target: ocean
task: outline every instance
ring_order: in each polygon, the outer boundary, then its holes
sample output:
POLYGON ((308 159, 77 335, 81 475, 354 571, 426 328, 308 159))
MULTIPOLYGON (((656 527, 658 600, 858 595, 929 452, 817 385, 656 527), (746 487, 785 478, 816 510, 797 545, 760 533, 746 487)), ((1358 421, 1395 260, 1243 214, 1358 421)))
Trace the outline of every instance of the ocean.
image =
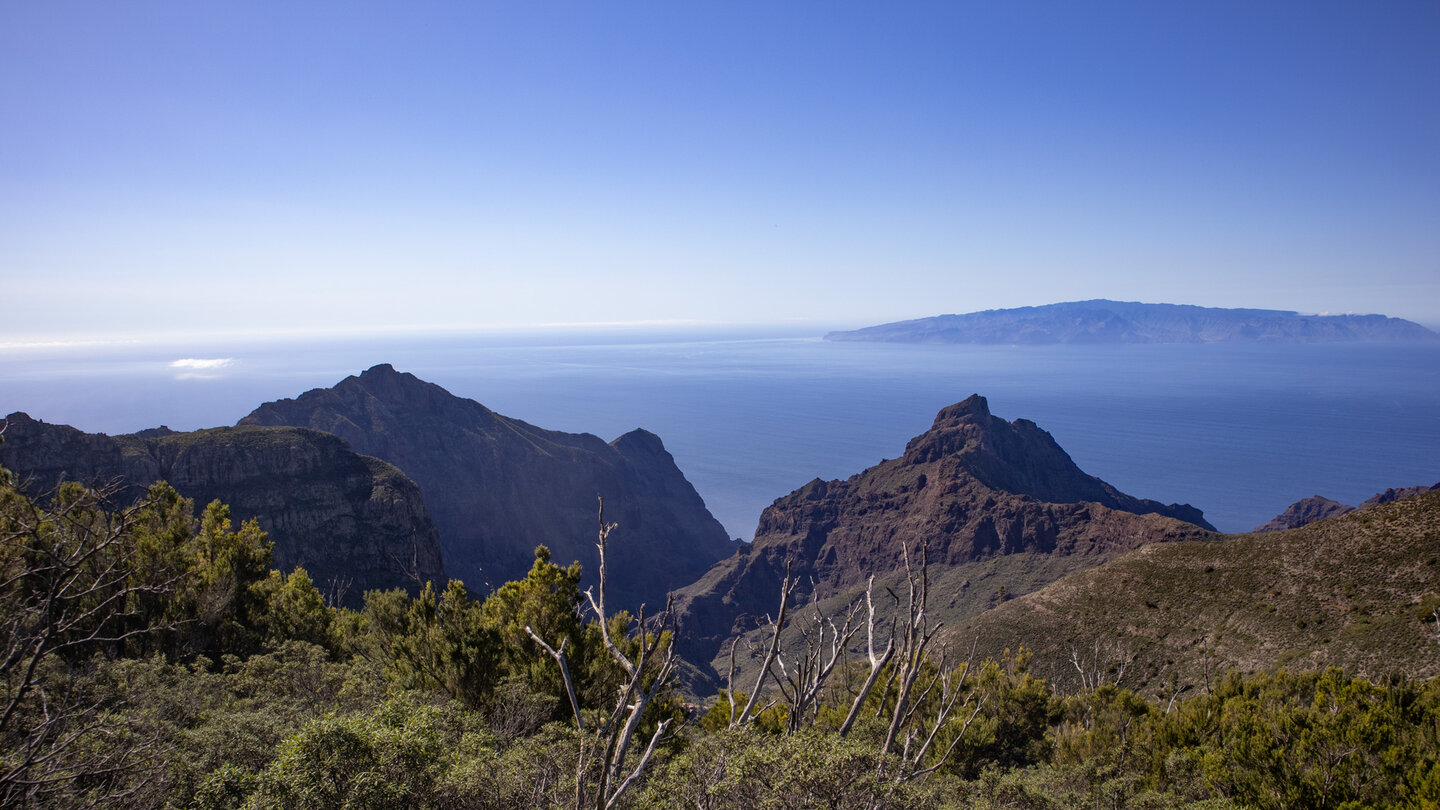
POLYGON ((536 426, 612 438, 639 426, 657 434, 731 536, 750 539, 762 508, 813 478, 843 478, 902 453, 907 439, 926 430, 938 410, 977 392, 987 397, 992 413, 1008 420, 1028 418, 1050 432, 1082 469, 1135 496, 1196 505, 1222 531, 1247 531, 1300 498, 1317 493, 1352 505, 1385 488, 1440 482, 1440 346, 1307 345, 934 346, 830 342, 792 334, 611 330, 332 340, 0 348, 0 413, 16 412, 94 432, 123 433, 164 424, 179 431, 232 424, 264 401, 298 395, 384 362, 536 426))

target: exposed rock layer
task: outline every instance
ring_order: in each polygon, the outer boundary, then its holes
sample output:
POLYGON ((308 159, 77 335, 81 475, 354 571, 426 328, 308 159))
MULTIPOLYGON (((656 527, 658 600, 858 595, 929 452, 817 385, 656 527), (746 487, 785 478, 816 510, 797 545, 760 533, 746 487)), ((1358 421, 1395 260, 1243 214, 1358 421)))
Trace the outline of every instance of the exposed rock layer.
POLYGON ((1196 508, 1134 498, 1081 471, 1048 433, 1026 420, 1007 422, 991 415, 985 399, 977 395, 939 412, 931 429, 910 441, 902 458, 886 461, 844 481, 814 481, 775 502, 762 513, 754 542, 712 568, 701 580, 678 593, 686 652, 692 661, 709 661, 724 641, 774 610, 787 559, 794 574, 821 598, 861 586, 871 574, 882 576, 903 567, 903 548, 915 555, 925 543, 932 567, 961 565, 994 556, 1024 553, 1091 556, 1098 561, 1150 542, 1205 537, 1212 528, 1196 508))
POLYGON ((1277 531, 1302 527, 1318 521, 1425 493, 1440 490, 1440 483, 1428 486, 1423 485, 1400 488, 1389 488, 1365 500, 1357 507, 1347 505, 1316 495, 1297 501, 1270 521, 1255 528, 1255 532, 1277 531))
POLYGON ((711 564, 736 548, 655 435, 638 429, 607 443, 595 436, 546 430, 500 414, 385 364, 347 378, 331 388, 311 390, 297 398, 268 403, 253 411, 240 424, 293 425, 326 431, 342 437, 356 449, 394 463, 419 485, 439 532, 449 575, 477 588, 525 576, 537 545, 547 545, 558 562, 580 561, 590 577, 596 571, 597 495, 605 499, 606 520, 620 524, 612 535, 608 589, 612 605, 633 609, 646 602, 652 609, 662 604, 668 590, 696 580, 711 564))
POLYGON ((418 581, 439 580, 443 575, 439 539, 416 485, 389 463, 356 454, 335 436, 306 429, 255 427, 218 428, 183 434, 160 428, 117 437, 85 433, 68 426, 39 423, 21 412, 9 416, 0 463, 19 474, 32 492, 42 493, 63 480, 76 480, 88 485, 119 484, 125 501, 137 497, 154 481, 165 480, 200 507, 216 499, 229 505, 235 522, 256 518, 275 545, 275 566, 281 570, 304 566, 321 589, 355 605, 365 589, 415 586, 418 581))
POLYGON ((1255 528, 1256 532, 1276 531, 1301 527, 1319 520, 1330 518, 1354 511, 1355 507, 1337 502, 1317 494, 1294 503, 1270 521, 1255 528))

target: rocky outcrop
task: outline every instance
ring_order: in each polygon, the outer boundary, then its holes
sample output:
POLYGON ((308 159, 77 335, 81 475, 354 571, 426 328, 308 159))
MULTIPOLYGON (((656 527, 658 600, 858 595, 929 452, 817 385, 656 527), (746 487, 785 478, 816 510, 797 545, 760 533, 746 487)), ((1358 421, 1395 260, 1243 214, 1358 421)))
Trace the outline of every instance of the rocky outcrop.
POLYGON ((1255 528, 1255 533, 1299 528, 1318 521, 1425 493, 1440 490, 1440 483, 1433 485, 1423 485, 1400 488, 1389 488, 1363 501, 1358 507, 1346 505, 1318 495, 1303 499, 1294 503, 1270 521, 1255 528))
POLYGON ((1429 486, 1423 485, 1400 488, 1389 488, 1362 502, 1357 508, 1362 509, 1399 500, 1428 492, 1440 490, 1440 482, 1429 486))
POLYGON ((525 576, 537 545, 547 545, 558 562, 580 561, 589 576, 596 570, 597 496, 604 497, 606 520, 620 524, 611 537, 608 594, 612 604, 627 608, 661 605, 668 590, 695 580, 713 563, 736 549, 655 435, 638 429, 607 443, 595 436, 546 430, 500 414, 385 364, 344 380, 331 388, 312 390, 295 399, 266 403, 242 420, 240 424, 301 426, 334 433, 359 451, 392 462, 418 484, 440 533, 448 574, 477 589, 525 576))
POLYGON ((255 518, 274 542, 274 564, 280 571, 303 565, 322 590, 354 605, 368 588, 414 587, 421 581, 442 579, 443 569, 438 536, 417 487, 391 464, 356 454, 337 437, 307 429, 251 427, 219 428, 182 434, 160 428, 117 437, 85 433, 68 426, 43 424, 21 413, 11 414, 0 454, 0 464, 17 473, 32 492, 41 493, 67 479, 91 485, 117 483, 120 499, 134 500, 155 480, 165 480, 200 507, 217 499, 229 505, 235 522, 255 518))
POLYGON ((1094 300, 936 316, 827 334, 826 340, 924 343, 1024 344, 1185 343, 1239 342, 1243 343, 1438 342, 1440 335, 1411 321, 1379 315, 1304 315, 1293 311, 1216 308, 1183 305, 1094 300))
POLYGON ((871 574, 882 576, 903 567, 902 549, 926 546, 932 567, 957 566, 996 556, 1022 553, 1087 556, 1098 562, 1150 542, 1200 538, 1214 530, 1195 507, 1136 499, 1081 471, 1048 433, 1026 420, 1007 422, 991 415, 985 399, 977 395, 939 412, 931 429, 910 441, 902 457, 881 463, 844 481, 814 481, 773 503, 761 515, 754 542, 712 568, 701 580, 677 593, 685 652, 692 661, 708 662, 722 642, 774 608, 787 560, 804 587, 821 599, 862 585, 871 574))
POLYGON ((1320 520, 1338 516, 1355 510, 1355 507, 1337 502, 1317 494, 1293 503, 1284 511, 1268 522, 1257 527, 1253 531, 1258 532, 1277 531, 1298 528, 1320 520))

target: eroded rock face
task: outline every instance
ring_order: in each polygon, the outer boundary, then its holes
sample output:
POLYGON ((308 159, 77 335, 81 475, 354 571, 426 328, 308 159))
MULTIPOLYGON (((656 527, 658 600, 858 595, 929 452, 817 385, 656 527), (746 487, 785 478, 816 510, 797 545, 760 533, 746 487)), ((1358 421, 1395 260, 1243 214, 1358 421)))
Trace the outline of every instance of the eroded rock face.
POLYGON ((1151 542, 1201 538, 1214 530, 1195 507, 1136 499, 1081 471, 1048 434, 1026 419, 1008 423, 991 415, 984 398, 977 395, 941 411, 930 430, 910 441, 902 458, 885 461, 844 481, 813 481, 770 505, 762 514, 753 544, 713 567, 701 580, 676 594, 682 613, 682 639, 691 660, 708 662, 723 641, 774 608, 788 559, 796 576, 822 598, 862 585, 868 577, 903 569, 902 549, 926 545, 932 567, 962 564, 1019 552, 1092 556, 1098 561, 1151 542))
POLYGON ((1432 485, 1422 485, 1399 488, 1389 488, 1361 502, 1358 507, 1340 503, 1317 494, 1293 503, 1273 519, 1257 527, 1252 531, 1263 532, 1299 528, 1321 520, 1327 519, 1440 489, 1440 483, 1432 485))
POLYGON ((1320 520, 1338 516, 1355 510, 1355 507, 1337 502, 1317 494, 1293 503, 1284 511, 1268 522, 1257 527, 1253 531, 1258 532, 1277 531, 1298 528, 1320 520))
POLYGON ((304 426, 336 434, 357 450, 395 464, 419 485, 439 532, 449 575, 478 590, 526 575, 538 544, 548 545, 556 562, 581 561, 589 579, 597 569, 597 495, 605 498, 606 520, 620 525, 611 537, 608 593, 612 606, 635 609, 644 602, 653 610, 662 606, 667 591, 696 580, 712 564, 736 549, 656 436, 639 429, 608 443, 593 435, 549 431, 503 415, 387 365, 379 365, 329 388, 310 391, 295 399, 267 403, 250 414, 240 424, 304 426))
POLYGON ((1399 488, 1389 488, 1362 502, 1356 509, 1364 509, 1369 507, 1392 502, 1398 500, 1433 491, 1440 490, 1440 482, 1433 485, 1422 485, 1399 488))
POLYGON ((216 498, 229 505, 235 523, 255 518, 274 543, 274 565, 282 571, 304 566, 322 591, 355 605, 367 589, 417 586, 418 582, 443 579, 439 538, 416 485, 389 463, 356 454, 339 438, 313 430, 257 427, 220 428, 184 433, 156 429, 118 437, 85 433, 68 426, 42 424, 19 412, 11 415, 0 454, 0 463, 29 480, 28 489, 39 494, 68 479, 91 485, 121 482, 120 499, 133 501, 155 480, 166 480, 200 508, 216 498))

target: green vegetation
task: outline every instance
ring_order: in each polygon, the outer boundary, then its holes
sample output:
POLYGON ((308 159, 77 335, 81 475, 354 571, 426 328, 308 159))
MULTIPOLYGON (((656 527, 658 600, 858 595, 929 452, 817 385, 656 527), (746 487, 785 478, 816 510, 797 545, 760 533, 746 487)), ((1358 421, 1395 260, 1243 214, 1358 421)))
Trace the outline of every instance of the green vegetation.
MULTIPOLYGON (((688 706, 668 687, 672 635, 660 624, 606 611, 580 591, 580 567, 556 565, 542 546, 528 575, 480 599, 458 582, 409 594, 371 591, 359 612, 327 606, 305 571, 273 572, 266 537, 252 522, 236 528, 219 502, 201 510, 161 483, 137 504, 121 508, 74 484, 36 500, 19 493, 6 473, 0 485, 0 807, 269 808, 713 808, 1331 808, 1440 806, 1440 682, 1397 674, 1362 678, 1339 668, 1210 672, 1209 683, 1161 700, 1118 686, 1107 668, 1062 691, 1028 653, 949 657, 924 613, 928 581, 912 574, 909 601, 817 619, 805 610, 777 649, 774 681, 720 695, 708 706, 688 706)), ((1367 609, 1380 633, 1392 623, 1381 586, 1311 592, 1314 619, 1367 609)), ((1185 558, 1196 579, 1238 577, 1238 562, 1200 550, 1163 549, 1185 558)), ((1429 653, 1440 660, 1433 629, 1438 598, 1406 603, 1405 622, 1430 621, 1429 653)), ((1400 510, 1369 519, 1413 529, 1400 510)), ((1266 602, 1289 612, 1285 593, 1266 602)))
POLYGON ((980 655, 997 655, 1007 647, 1025 646, 1034 656, 1032 667, 1065 688, 1079 688, 1123 674, 1122 684, 1166 701, 1177 689, 1187 695, 1213 686, 1218 672, 1262 673, 1278 665, 1299 671, 1336 668, 1377 681, 1398 670, 1423 678, 1440 676, 1440 652, 1437 648, 1435 609, 1440 599, 1440 491, 1360 510, 1294 530, 1231 536, 1213 541, 1155 544, 1070 576, 953 627, 954 639, 977 643, 980 655))

